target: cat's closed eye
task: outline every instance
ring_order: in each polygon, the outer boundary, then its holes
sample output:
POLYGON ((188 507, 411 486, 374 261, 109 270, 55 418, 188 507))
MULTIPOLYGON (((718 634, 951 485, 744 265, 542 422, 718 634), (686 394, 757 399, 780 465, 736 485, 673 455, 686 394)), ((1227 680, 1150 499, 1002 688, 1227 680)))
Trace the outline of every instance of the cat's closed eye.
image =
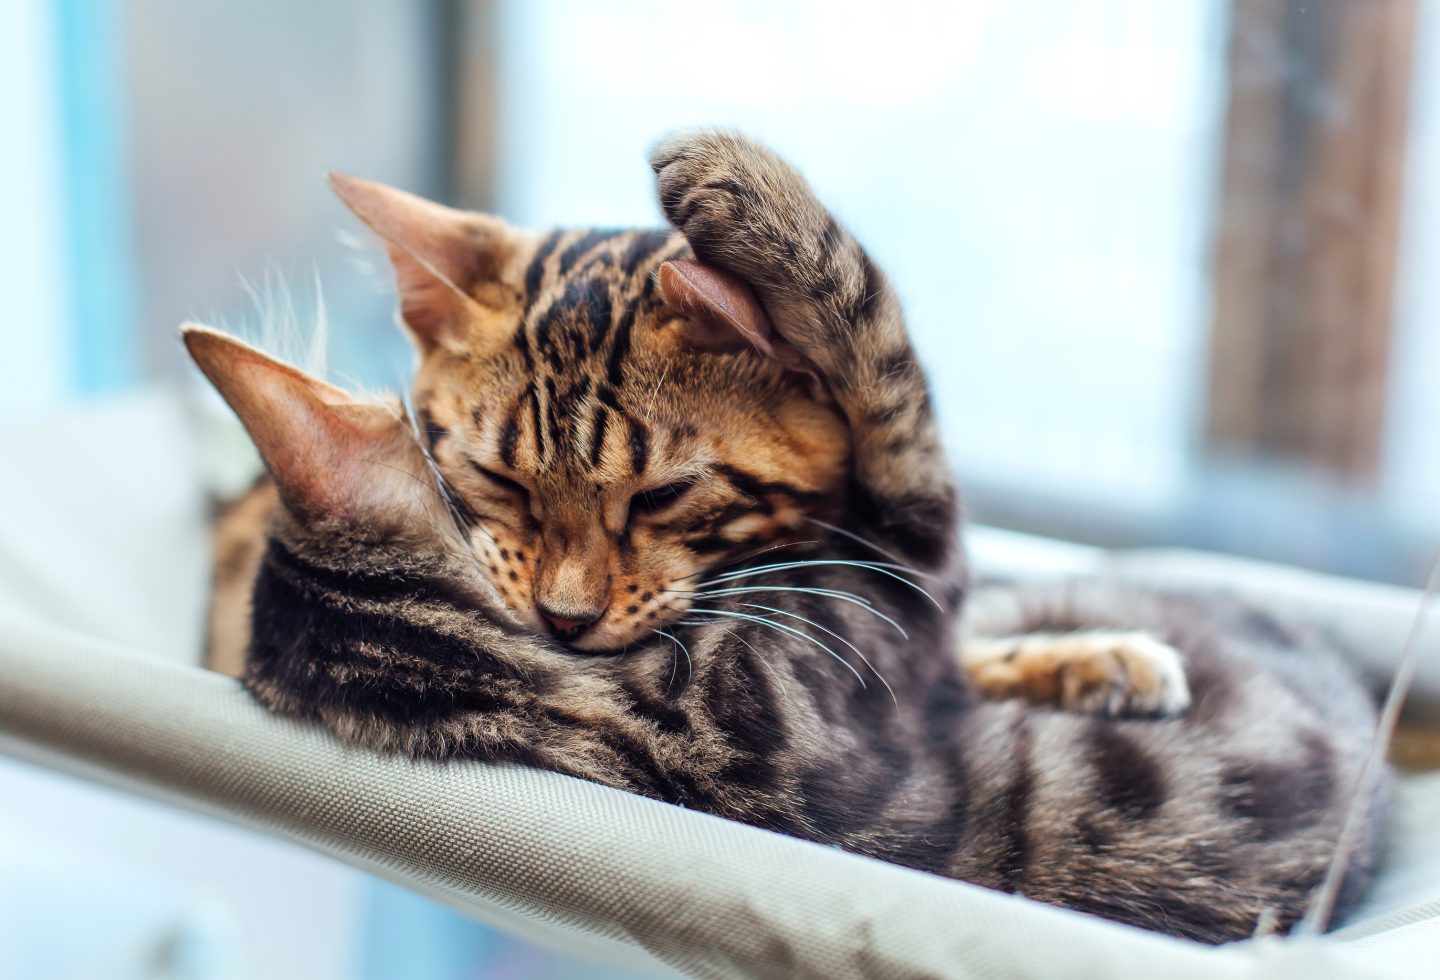
POLYGON ((686 479, 655 488, 638 492, 631 498, 630 509, 632 515, 651 515, 660 513, 668 509, 686 495, 696 484, 695 479, 686 479))
POLYGON ((515 480, 493 471, 472 460, 469 464, 478 474, 495 487, 516 498, 523 506, 528 507, 529 499, 529 490, 524 486, 515 480))

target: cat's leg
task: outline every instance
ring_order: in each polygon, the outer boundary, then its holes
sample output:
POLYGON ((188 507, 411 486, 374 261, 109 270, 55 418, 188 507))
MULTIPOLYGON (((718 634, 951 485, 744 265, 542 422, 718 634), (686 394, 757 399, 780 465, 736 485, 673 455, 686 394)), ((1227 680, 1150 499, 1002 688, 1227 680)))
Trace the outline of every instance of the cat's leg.
POLYGON ((816 198, 802 177, 763 146, 734 134, 703 132, 673 137, 655 150, 651 162, 657 174, 660 201, 669 221, 686 236, 700 262, 727 271, 748 283, 757 293, 777 332, 815 368, 852 426, 857 504, 868 535, 877 536, 915 565, 938 570, 954 558, 958 509, 952 479, 941 447, 923 373, 908 339, 899 302, 886 277, 816 198))
POLYGON ((991 699, 1020 698, 1036 704, 1051 704, 1070 711, 1119 717, 1172 716, 1184 712, 1191 699, 1180 652, 1146 631, 1081 630, 1063 633, 1036 633, 994 638, 974 636, 961 643, 960 662, 975 688, 991 699))

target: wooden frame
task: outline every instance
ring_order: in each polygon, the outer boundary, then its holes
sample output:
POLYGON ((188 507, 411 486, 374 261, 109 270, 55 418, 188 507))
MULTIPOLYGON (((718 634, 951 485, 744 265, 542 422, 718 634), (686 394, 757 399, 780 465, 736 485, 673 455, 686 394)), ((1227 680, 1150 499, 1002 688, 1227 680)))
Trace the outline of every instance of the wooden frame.
POLYGON ((1218 454, 1296 463, 1363 485, 1374 479, 1382 435, 1417 0, 1233 0, 1229 60, 1230 86, 1214 260, 1214 306, 1206 438, 1209 450, 1218 454))

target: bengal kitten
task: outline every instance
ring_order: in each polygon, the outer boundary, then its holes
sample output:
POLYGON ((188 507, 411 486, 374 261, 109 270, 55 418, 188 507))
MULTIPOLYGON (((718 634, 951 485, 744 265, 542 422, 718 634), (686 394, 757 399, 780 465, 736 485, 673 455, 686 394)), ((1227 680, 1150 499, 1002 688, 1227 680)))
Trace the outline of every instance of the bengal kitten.
MULTIPOLYGON (((195 328, 184 335, 193 356, 246 424, 275 481, 234 514, 242 526, 274 511, 267 544, 232 527, 223 569, 232 583, 254 582, 244 682, 272 710, 318 720, 349 741, 414 756, 514 760, 875 857, 1206 943, 1246 938, 1264 921, 1295 924, 1324 873, 1375 721, 1372 704, 1340 659, 1315 633, 1225 600, 1132 592, 1097 581, 1015 590, 973 590, 963 651, 957 627, 968 587, 958 540, 959 507, 921 371, 888 280, 792 170, 763 147, 738 136, 704 132, 670 139, 653 154, 661 205, 675 232, 524 231, 353 178, 334 177, 335 190, 389 245, 407 324, 421 351, 412 418, 398 404, 359 400, 222 335, 195 328)), ((1346 900, 1369 880, 1380 844, 1381 789, 1348 877, 1346 900)), ((216 640, 237 657, 243 619, 232 588, 216 640)))

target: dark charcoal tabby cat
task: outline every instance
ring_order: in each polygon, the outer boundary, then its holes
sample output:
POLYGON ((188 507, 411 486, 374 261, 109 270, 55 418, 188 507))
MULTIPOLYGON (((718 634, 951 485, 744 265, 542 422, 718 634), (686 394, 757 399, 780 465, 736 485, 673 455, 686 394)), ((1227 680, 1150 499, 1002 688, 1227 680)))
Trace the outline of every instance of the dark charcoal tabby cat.
MULTIPOLYGON (((1208 943, 1247 937, 1267 915, 1284 928, 1297 921, 1324 872, 1374 723, 1373 706, 1335 655, 1311 633, 1226 601, 1130 593, 1099 582, 970 595, 963 666, 957 628, 967 582, 957 544, 957 500, 897 300, 885 278, 790 168, 754 142, 706 133, 670 140, 654 154, 661 204, 678 233, 570 231, 538 236, 346 177, 335 188, 389 244, 407 322, 423 354, 415 389, 418 436, 397 404, 358 401, 213 331, 188 330, 188 348, 248 427, 278 486, 280 506, 251 501, 250 518, 275 510, 268 545, 231 555, 230 579, 255 582, 246 685, 273 710, 320 720, 347 740, 414 755, 517 760, 766 828, 1208 943)), ((1368 881, 1379 847, 1380 792, 1347 882, 1350 898, 1368 881)))

